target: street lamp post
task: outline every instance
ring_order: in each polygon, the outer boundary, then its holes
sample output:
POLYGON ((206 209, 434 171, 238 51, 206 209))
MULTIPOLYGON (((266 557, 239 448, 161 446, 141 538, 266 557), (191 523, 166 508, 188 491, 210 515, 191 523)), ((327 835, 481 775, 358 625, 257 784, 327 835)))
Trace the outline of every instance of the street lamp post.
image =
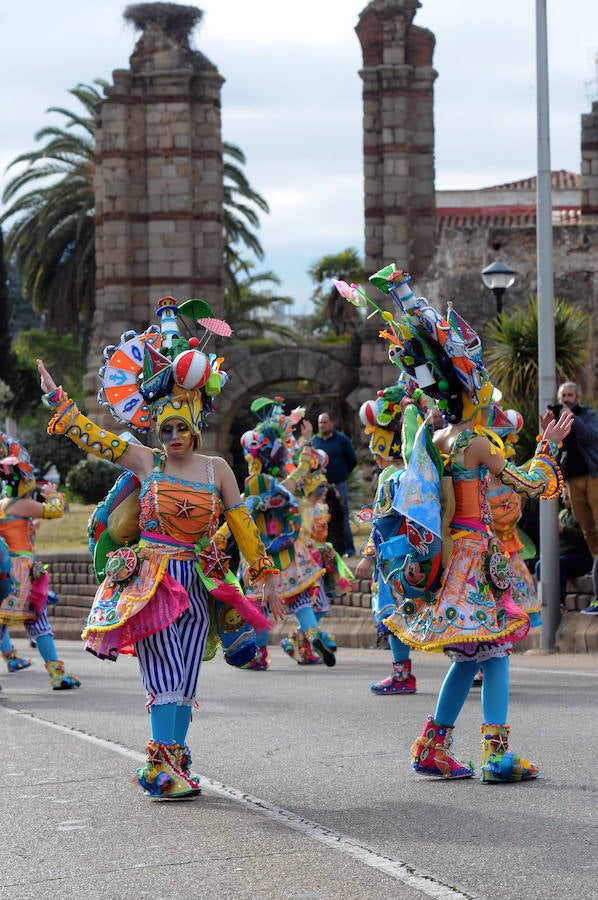
POLYGON ((493 292, 496 300, 497 315, 502 312, 502 299, 506 290, 512 286, 515 280, 517 272, 501 261, 496 261, 485 267, 481 272, 482 280, 485 286, 493 292))

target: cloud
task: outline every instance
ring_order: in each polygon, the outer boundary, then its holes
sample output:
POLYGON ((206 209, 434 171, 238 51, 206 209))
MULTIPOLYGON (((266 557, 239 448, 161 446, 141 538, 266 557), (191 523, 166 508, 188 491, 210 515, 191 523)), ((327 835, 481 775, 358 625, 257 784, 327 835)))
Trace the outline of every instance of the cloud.
MULTIPOLYGON (((368 0, 303 0, 299 5, 272 0, 201 0, 204 16, 192 43, 214 63, 226 80, 221 94, 224 139, 239 145, 246 154, 248 179, 273 208, 260 233, 267 255, 264 268, 273 268, 283 281, 283 292, 306 297, 312 288, 305 272, 320 255, 353 246, 363 251, 362 115, 361 50, 354 28, 368 0)), ((534 4, 505 0, 498 5, 471 0, 423 0, 414 22, 435 32, 434 64, 439 76, 435 82, 436 174, 438 188, 476 188, 531 176, 536 170, 536 89, 534 4)), ((0 80, 11 88, 0 93, 3 138, 0 147, 0 181, 5 186, 4 168, 13 158, 34 148, 33 133, 53 120, 43 112, 50 106, 76 107, 68 89, 99 77, 111 81, 113 69, 127 68, 138 34, 122 18, 127 0, 106 0, 94 5, 68 0, 21 0, 0 8, 3 52, 0 56, 0 80)), ((552 167, 579 171, 581 114, 591 109, 585 83, 596 77, 595 0, 569 0, 548 5, 552 167)))

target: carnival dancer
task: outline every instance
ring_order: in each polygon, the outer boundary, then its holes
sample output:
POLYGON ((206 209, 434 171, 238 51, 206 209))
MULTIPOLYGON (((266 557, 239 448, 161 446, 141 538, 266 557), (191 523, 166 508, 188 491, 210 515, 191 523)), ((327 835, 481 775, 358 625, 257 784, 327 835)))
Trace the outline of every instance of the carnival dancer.
MULTIPOLYGON (((296 493, 311 470, 312 464, 320 465, 320 458, 309 444, 301 449, 297 466, 292 466, 292 430, 304 412, 301 408, 288 415, 284 414, 282 397, 270 398, 259 398, 252 403, 251 409, 260 419, 255 428, 242 436, 241 441, 249 473, 244 484, 244 496, 247 507, 256 524, 268 552, 280 572, 275 579, 277 593, 285 605, 286 611, 294 615, 299 628, 309 641, 315 652, 328 667, 334 666, 336 645, 330 645, 320 628, 313 607, 313 600, 325 571, 324 567, 313 559, 300 537, 301 517, 296 493)), ((259 650, 247 668, 262 670, 268 668, 267 633, 257 634, 259 650)), ((241 579, 246 583, 245 567, 241 567, 241 579)), ((254 590, 249 586, 246 589, 250 598, 254 590)))
MULTIPOLYGON (((24 627, 43 659, 53 690, 66 690, 81 686, 78 678, 66 672, 64 663, 58 656, 52 627, 47 615, 49 577, 45 567, 34 558, 34 546, 37 520, 61 518, 64 511, 64 498, 51 483, 42 487, 42 501, 35 500, 30 496, 37 484, 28 454, 17 440, 0 432, 0 464, 3 485, 0 503, 0 537, 5 541, 10 553, 11 575, 14 585, 12 592, 0 602, 0 639, 6 640, 3 632, 6 626, 20 624, 24 627)), ((19 659, 15 652, 8 651, 9 671, 15 671, 32 662, 19 659)))
POLYGON ((154 425, 162 448, 154 450, 98 427, 81 413, 38 360, 45 403, 54 413, 48 428, 49 434, 66 434, 77 446, 128 471, 114 487, 121 496, 95 546, 95 563, 106 571, 82 634, 87 649, 101 658, 115 660, 120 652, 137 654, 150 717, 151 737, 147 744, 147 763, 136 771, 140 786, 149 797, 167 799, 196 796, 200 791, 199 782, 190 773, 190 754, 186 742, 201 664, 208 641, 219 625, 227 661, 237 664, 246 658, 232 639, 237 633, 241 650, 248 645, 244 620, 259 629, 270 625, 257 606, 247 600, 212 540, 222 511, 242 552, 249 561, 250 579, 263 585, 263 597, 275 618, 281 613, 273 589, 274 568, 241 499, 232 470, 224 460, 198 453, 203 423, 226 377, 219 367, 223 359, 202 353, 198 336, 182 339, 179 330, 186 318, 199 324, 205 333, 230 334, 230 327, 215 318, 205 302, 193 299, 178 306, 174 298, 163 298, 157 307, 162 326, 124 334, 118 347, 106 348, 99 398, 118 420, 145 433, 154 425), (117 548, 123 537, 115 534, 111 517, 138 491, 138 503, 130 504, 128 546, 117 548))
MULTIPOLYGON (((383 621, 394 612, 395 603, 387 581, 387 573, 393 569, 392 550, 392 539, 396 537, 401 521, 393 507, 393 500, 404 466, 401 442, 401 430, 405 405, 414 402, 406 397, 404 387, 397 384, 381 390, 376 399, 364 402, 358 412, 366 434, 370 436, 369 449, 380 471, 378 477, 375 499, 371 511, 371 533, 359 552, 362 557, 355 570, 355 578, 371 577, 371 606, 378 634, 387 635, 392 658, 392 669, 390 675, 369 685, 374 694, 381 696, 412 694, 416 692, 417 682, 411 670, 410 647, 388 629, 383 621)), ((366 516, 367 510, 363 510, 361 515, 366 516)))
MULTIPOLYGON (((330 603, 355 590, 356 582, 353 574, 328 538, 328 527, 331 517, 328 502, 329 490, 335 487, 328 484, 326 476, 327 454, 322 450, 317 450, 310 457, 309 471, 301 480, 297 493, 301 522, 300 538, 307 548, 314 562, 325 570, 311 599, 318 626, 330 610, 330 603)), ((280 641, 282 649, 300 665, 319 664, 322 660, 314 651, 308 638, 298 625, 291 633, 280 641)), ((322 641, 334 652, 338 649, 333 635, 321 630, 322 641)), ((296 451, 298 461, 302 450, 299 446, 296 451)))
MULTIPOLYGON (((473 767, 459 761, 450 751, 451 733, 480 665, 485 673, 482 688, 482 782, 516 782, 538 777, 539 767, 508 749, 509 658, 513 641, 522 640, 529 630, 529 618, 512 600, 513 575, 489 528, 490 519, 485 492, 488 471, 521 494, 553 499, 559 496, 562 479, 555 461, 559 442, 569 433, 572 417, 565 410, 556 423, 551 412, 543 419, 544 435, 527 470, 505 460, 483 431, 493 400, 493 387, 483 366, 479 338, 450 306, 446 319, 433 310, 424 298, 416 298, 409 286, 409 276, 391 264, 369 279, 395 300, 401 314, 397 322, 387 313, 387 329, 394 346, 393 360, 434 399, 444 415, 448 426, 434 433, 434 443, 443 458, 454 489, 454 512, 451 519, 452 551, 440 578, 430 578, 428 565, 440 552, 437 541, 431 540, 429 551, 422 554, 421 531, 413 527, 414 541, 391 585, 398 609, 385 622, 409 646, 425 650, 445 650, 454 661, 442 685, 434 715, 429 717, 412 750, 413 769, 424 775, 448 778, 473 777, 473 767)), ((417 524, 416 516, 423 500, 412 491, 415 485, 434 485, 434 465, 425 466, 425 459, 414 450, 395 499, 396 508, 404 511, 407 531, 417 524), (420 470, 411 478, 412 460, 420 470)), ((440 521, 440 491, 436 491, 436 505, 440 521)), ((435 536, 441 536, 441 527, 436 525, 435 536)))

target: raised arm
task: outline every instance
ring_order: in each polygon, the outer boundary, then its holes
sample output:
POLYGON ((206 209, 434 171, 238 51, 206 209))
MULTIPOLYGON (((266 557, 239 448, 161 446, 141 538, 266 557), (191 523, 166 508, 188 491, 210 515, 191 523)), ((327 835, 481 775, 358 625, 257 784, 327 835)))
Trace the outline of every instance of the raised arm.
POLYGON ((47 429, 49 434, 64 434, 82 450, 99 458, 131 470, 142 479, 150 473, 152 466, 152 452, 149 448, 123 440, 113 433, 100 427, 81 413, 75 403, 68 396, 61 387, 57 385, 40 358, 37 362, 44 404, 53 414, 47 429))
POLYGON ((574 417, 568 409, 563 409, 558 421, 553 418, 547 423, 533 458, 525 468, 519 467, 508 461, 483 437, 476 438, 471 447, 479 465, 485 465, 491 473, 500 479, 503 483, 529 498, 538 497, 545 499, 554 499, 559 496, 562 488, 562 477, 556 459, 559 444, 570 432, 574 417))

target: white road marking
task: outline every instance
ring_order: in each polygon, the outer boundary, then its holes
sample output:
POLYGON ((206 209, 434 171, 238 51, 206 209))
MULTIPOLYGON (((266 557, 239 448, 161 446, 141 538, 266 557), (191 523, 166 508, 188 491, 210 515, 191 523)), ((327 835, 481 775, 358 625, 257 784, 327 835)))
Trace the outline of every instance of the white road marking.
MULTIPOLYGON (((288 810, 274 806, 266 801, 194 772, 201 780, 202 787, 216 794, 305 835, 326 846, 341 852, 368 866, 377 870, 435 900, 476 900, 471 894, 464 894, 429 875, 419 873, 412 867, 396 859, 380 855, 370 848, 324 826, 304 818, 288 810)), ((145 755, 122 745, 36 715, 3 706, 3 712, 31 720, 36 723, 88 742, 96 746, 122 755, 136 762, 145 762, 145 755)), ((77 822, 77 827, 85 827, 77 822)))

